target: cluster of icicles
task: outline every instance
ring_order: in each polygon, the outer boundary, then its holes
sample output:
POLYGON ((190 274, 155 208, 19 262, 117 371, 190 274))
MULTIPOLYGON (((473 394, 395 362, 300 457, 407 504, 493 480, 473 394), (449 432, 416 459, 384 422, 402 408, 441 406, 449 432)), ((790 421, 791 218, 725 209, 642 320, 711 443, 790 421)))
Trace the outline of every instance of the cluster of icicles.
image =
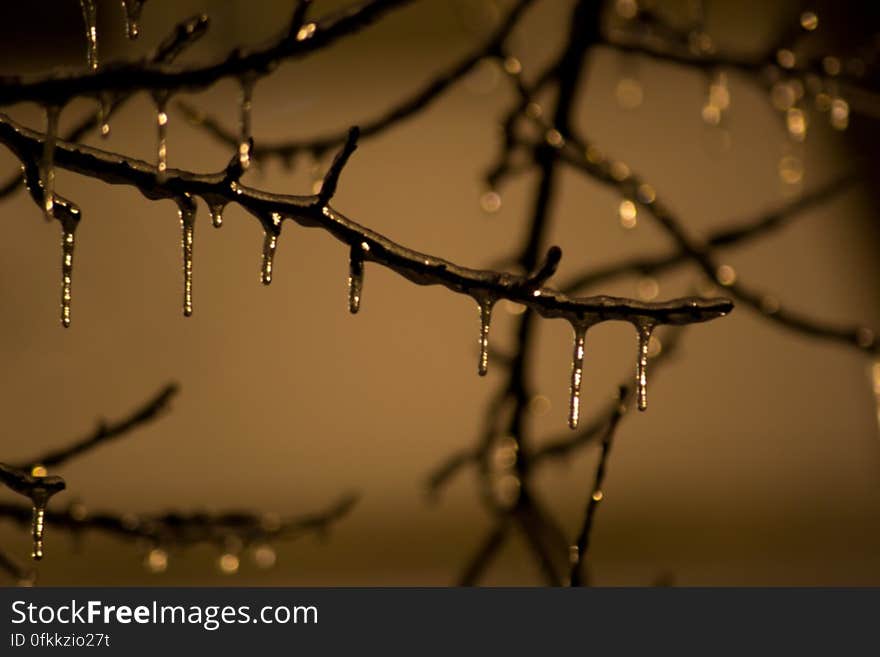
MULTIPOLYGON (((570 386, 570 395, 568 424, 572 430, 578 427, 580 416, 580 395, 583 376, 583 365, 585 353, 585 341, 587 330, 596 322, 585 319, 579 321, 571 320, 574 336, 574 342, 570 386)), ((638 408, 642 411, 647 410, 647 367, 649 356, 649 348, 656 321, 646 317, 639 317, 632 320, 637 332, 638 346, 636 381, 636 395, 638 408)), ((474 296, 478 306, 480 319, 478 373, 481 376, 485 376, 488 370, 489 348, 489 336, 492 312, 496 300, 493 296, 483 294, 474 296)))
MULTIPOLYGON (((193 250, 196 204, 192 196, 186 195, 177 199, 181 229, 184 286, 183 293, 183 314, 189 317, 193 311, 192 281, 193 269, 193 250)), ((54 218, 54 180, 53 159, 56 142, 60 107, 46 106, 46 135, 40 169, 47 218, 54 218)), ((583 370, 585 336, 591 321, 571 322, 574 330, 574 346, 570 390, 569 426, 573 429, 578 426, 580 411, 580 394, 583 370)), ((237 156, 242 170, 246 170, 251 162, 251 117, 253 90, 257 78, 253 73, 240 77, 240 136, 237 156)), ((167 176, 168 166, 167 132, 168 120, 167 108, 170 92, 158 89, 151 94, 156 108, 157 141, 156 162, 157 179, 161 184, 167 176)), ((63 229, 62 303, 61 320, 65 327, 70 325, 71 282, 76 221, 62 221, 63 229)), ((649 344, 655 323, 646 317, 633 320, 638 333, 637 384, 637 403, 640 410, 647 408, 646 377, 649 344)), ((261 219, 265 230, 262 254, 261 281, 267 285, 272 282, 273 266, 283 215, 274 212, 261 219)), ((349 262, 349 311, 356 314, 360 307, 364 273, 364 260, 370 246, 365 242, 351 247, 349 262)), ((494 297, 485 294, 475 297, 479 307, 480 321, 478 373, 482 376, 488 372, 489 334, 494 297)), ((88 43, 88 64, 93 71, 97 69, 97 47, 94 0, 81 0, 88 43)), ((144 0, 123 0, 127 21, 128 36, 135 39, 138 34, 137 22, 144 0)), ((221 227, 226 199, 206 196, 214 227, 221 227)), ((102 96, 100 111, 100 133, 106 137, 110 131, 107 121, 111 99, 102 96)), ((296 36, 300 40, 312 36, 313 32, 302 32, 296 36)), ((232 182, 233 190, 237 190, 237 184, 232 182)))

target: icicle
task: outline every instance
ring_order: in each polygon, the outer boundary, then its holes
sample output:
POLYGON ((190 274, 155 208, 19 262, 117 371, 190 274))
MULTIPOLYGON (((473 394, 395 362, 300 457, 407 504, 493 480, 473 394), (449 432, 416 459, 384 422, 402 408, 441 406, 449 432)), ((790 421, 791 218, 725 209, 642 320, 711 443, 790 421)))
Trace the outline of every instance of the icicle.
POLYGON ((167 107, 168 93, 164 91, 154 92, 153 95, 157 111, 157 135, 158 139, 157 146, 157 181, 164 182, 167 176, 167 130, 168 116, 166 110, 167 107))
POLYGON ((210 210, 211 214, 212 224, 215 228, 220 228, 223 223, 223 218, 222 214, 225 207, 225 203, 215 203, 210 205, 210 210))
POLYGON ((111 111, 112 102, 110 94, 101 94, 99 101, 99 115, 98 119, 99 125, 99 129, 101 137, 106 138, 109 136, 111 130, 109 122, 109 115, 111 111))
POLYGON ((365 241, 359 246, 352 246, 350 252, 348 285, 349 289, 349 310, 351 314, 356 314, 359 310, 362 293, 364 273, 364 264, 363 251, 369 251, 369 246, 365 241))
POLYGON ((573 324, 574 334, 574 343, 570 389, 570 401, 569 424, 570 428, 576 429, 579 423, 580 407, 580 393, 582 380, 585 338, 587 328, 587 324, 573 324))
POLYGON ((638 352, 636 381, 637 389, 637 399, 638 409, 643 412, 647 407, 647 365, 649 354, 649 347, 652 333, 654 329, 654 323, 646 320, 640 320, 636 325, 639 348, 638 352))
POLYGON ((96 8, 94 0, 80 0, 81 8, 85 25, 85 31, 87 42, 87 60, 88 66, 91 71, 96 71, 98 67, 96 20, 96 8))
POLYGON ((60 107, 56 105, 47 105, 45 109, 46 119, 46 133, 40 165, 40 176, 44 198, 44 210, 47 221, 54 218, 54 193, 55 181, 54 158, 57 136, 60 107))
POLYGON ((240 80, 241 87, 240 124, 240 140, 238 148, 239 160, 242 169, 246 170, 249 166, 251 161, 250 142, 252 129, 251 124, 252 96, 256 78, 252 75, 245 75, 240 80))
POLYGON ((143 6, 144 0, 122 0, 122 4, 125 15, 125 25, 128 38, 133 40, 139 37, 139 21, 143 6))
POLYGON ((188 317, 192 315, 193 310, 192 287, 194 230, 196 209, 196 204, 188 195, 178 201, 179 213, 181 225, 181 241, 183 261, 184 288, 183 299, 183 314, 188 317))
POLYGON ((66 328, 70 326, 71 320, 71 290, 73 267, 73 260, 75 244, 75 238, 74 234, 77 226, 77 221, 71 220, 62 221, 63 228, 62 235, 62 280, 61 303, 61 319, 62 325, 66 328))
POLYGON ((265 227, 262 255, 261 280, 264 285, 268 285, 272 282, 272 277, 274 257, 276 252, 282 217, 279 213, 272 212, 270 216, 273 227, 265 227))
POLYGON ((492 311, 495 301, 493 297, 487 295, 476 298, 478 304, 480 316, 480 327, 479 344, 480 352, 478 364, 478 375, 485 376, 488 370, 489 335, 492 311))
POLYGON ((33 492, 32 499, 33 504, 32 519, 32 538, 33 542, 32 553, 32 558, 40 561, 43 557, 43 541, 45 522, 45 512, 48 495, 38 489, 33 492))

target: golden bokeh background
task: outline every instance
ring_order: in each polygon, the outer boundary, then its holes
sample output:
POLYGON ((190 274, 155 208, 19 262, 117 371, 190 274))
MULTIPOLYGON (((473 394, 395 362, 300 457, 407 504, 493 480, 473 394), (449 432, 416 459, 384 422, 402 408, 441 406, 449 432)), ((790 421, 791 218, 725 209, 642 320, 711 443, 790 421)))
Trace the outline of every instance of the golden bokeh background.
MULTIPOLYGON (((82 205, 73 287, 73 327, 64 331, 58 321, 60 234, 23 192, 2 202, 0 355, 4 429, 0 435, 0 461, 19 461, 88 433, 98 417, 121 418, 169 380, 182 385, 171 414, 60 469, 69 487, 51 506, 78 500, 91 509, 144 512, 178 509, 246 508, 296 514, 321 510, 350 490, 361 494, 360 504, 325 537, 276 544, 277 565, 262 571, 247 556, 233 578, 219 573, 215 547, 171 551, 164 574, 143 568, 145 547, 95 534, 72 536, 49 525, 39 584, 443 585, 451 583, 490 525, 471 470, 461 474, 432 505, 425 495, 426 474, 450 453, 476 440, 487 402, 503 376, 496 362, 485 379, 476 376, 478 317, 473 300, 437 287, 419 287, 368 262, 361 313, 352 318, 347 312, 347 249, 321 231, 284 226, 271 287, 259 284, 261 228, 252 217, 230 206, 218 231, 200 204, 195 239, 195 314, 181 316, 180 225, 172 202, 150 202, 134 190, 58 171, 57 190, 82 205)), ((679 355, 649 385, 650 409, 625 417, 619 430, 591 548, 595 583, 645 586, 664 576, 681 585, 880 585, 880 442, 869 358, 853 349, 792 334, 743 307, 730 317, 686 330, 679 355)), ((777 206, 794 192, 779 176, 779 160, 793 149, 782 121, 762 90, 731 73, 731 104, 722 129, 701 120, 708 80, 700 73, 598 48, 591 55, 574 121, 593 142, 638 170, 698 235, 777 206)), ((521 175, 501 188, 502 207, 493 214, 481 210, 482 174, 497 153, 497 122, 513 97, 496 66, 481 66, 428 109, 361 145, 344 173, 334 207, 400 243, 471 267, 492 267, 523 240, 535 176, 521 175)), ((253 110, 256 142, 306 137, 358 123, 395 104, 484 38, 493 18, 485 2, 421 0, 323 53, 284 65, 256 87, 253 110)), ((765 289, 790 306, 829 320, 880 326, 877 206, 868 184, 811 209, 806 219, 723 257, 741 279, 765 289)), ((201 10, 213 17, 211 32, 182 62, 216 58, 234 45, 259 44, 288 20, 289 1, 152 0, 145 6, 141 40, 126 42, 118 2, 98 2, 99 51, 105 61, 145 54, 181 19, 201 10)), ((673 244, 648 220, 623 230, 617 194, 567 169, 553 209, 550 240, 565 251, 557 280, 628 255, 666 252, 673 244)), ((76 1, 18 5, 3 28, 3 73, 42 70, 52 65, 84 66, 85 48, 76 1)), ((814 113, 803 151, 805 192, 859 165, 876 139, 875 120, 853 116, 848 132, 831 130, 826 115, 814 113)), ((588 335, 583 398, 585 418, 604 404, 635 366, 636 346, 631 326, 603 323, 588 335)), ((557 436, 566 426, 571 335, 565 322, 539 322, 535 386, 550 404, 532 423, 538 437, 557 436)), ((713 1, 708 28, 722 47, 744 52, 760 47, 791 14, 784 3, 713 1)), ((595 448, 563 464, 545 465, 537 489, 568 533, 574 537, 590 485, 595 448)), ((528 76, 562 47, 571 2, 541 1, 511 42, 528 76)), ((155 145, 154 106, 140 93, 113 121, 109 141, 92 135, 87 143, 152 161, 155 145)), ((168 165, 200 171, 220 170, 231 153, 171 109, 168 165)), ((281 193, 309 193, 315 163, 301 156, 291 172, 274 160, 247 173, 245 183, 281 193)), ((514 539, 486 575, 485 584, 539 583, 539 574, 521 540, 514 539)), ((236 126, 238 84, 226 81, 186 100, 236 126)), ((689 294, 700 277, 686 267, 659 280, 659 299, 689 294)), ((27 531, 0 522, 0 545, 22 561, 29 552, 27 531)), ((511 344, 515 318, 500 305, 492 329, 492 343, 502 351, 511 344)), ((637 296, 639 280, 634 277, 592 292, 637 296)), ((10 109, 13 117, 41 129, 39 108, 23 105, 10 109)), ((64 109, 62 126, 93 108, 83 100, 64 109)), ((15 171, 16 161, 4 150, 1 171, 15 171)), ((313 15, 342 3, 316 0, 313 15)))

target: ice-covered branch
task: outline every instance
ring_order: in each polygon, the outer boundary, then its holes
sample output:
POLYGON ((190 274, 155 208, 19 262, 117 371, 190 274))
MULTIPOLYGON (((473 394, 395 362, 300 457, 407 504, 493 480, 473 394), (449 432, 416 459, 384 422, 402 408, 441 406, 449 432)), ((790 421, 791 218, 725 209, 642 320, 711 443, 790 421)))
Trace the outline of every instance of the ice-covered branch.
MULTIPOLYGON (((144 61, 146 65, 171 63, 177 56, 199 40, 207 31, 209 23, 208 16, 198 15, 179 23, 174 29, 144 61)), ((99 130, 101 135, 105 137, 110 133, 109 119, 133 96, 134 92, 131 91, 119 94, 101 94, 99 99, 99 108, 94 112, 85 116, 61 136, 63 140, 69 142, 77 142, 94 130, 99 130)), ((23 181, 23 174, 17 173, 0 185, 0 199, 19 190, 23 181)))
MULTIPOLYGON (((271 280, 265 273, 271 272, 272 258, 284 220, 291 220, 303 226, 321 228, 349 247, 353 255, 362 261, 380 264, 421 285, 442 285, 455 292, 473 297, 483 308, 503 299, 523 304, 546 318, 563 318, 581 333, 597 323, 613 320, 631 322, 640 331, 662 324, 682 325, 714 319, 729 313, 733 304, 727 299, 682 298, 663 302, 647 302, 607 296, 571 297, 549 287, 535 287, 534 279, 527 275, 467 268, 437 257, 409 249, 357 223, 331 207, 327 193, 304 196, 272 194, 238 183, 241 170, 236 156, 225 170, 211 174, 199 174, 169 168, 161 177, 157 168, 142 161, 84 146, 59 142, 54 149, 54 166, 108 182, 135 187, 149 199, 171 199, 181 205, 187 290, 191 289, 192 224, 195 208, 193 198, 200 197, 212 208, 212 214, 220 213, 226 204, 235 203, 257 218, 265 230, 270 247, 264 251, 264 282, 271 280)), ((34 168, 44 149, 44 136, 20 125, 0 114, 0 141, 9 147, 26 166, 34 168)), ((28 175, 31 194, 39 204, 43 202, 43 188, 28 175)), ((352 131, 342 153, 352 152, 358 132, 352 131)), ((341 165, 330 169, 329 188, 332 193, 341 165)))
POLYGON ((43 540, 45 524, 46 507, 51 497, 65 489, 66 485, 64 480, 57 476, 43 476, 39 473, 34 473, 12 466, 0 463, 0 483, 21 495, 30 499, 32 503, 32 507, 21 507, 25 513, 25 518, 30 521, 33 543, 32 559, 41 560, 43 556, 43 540))

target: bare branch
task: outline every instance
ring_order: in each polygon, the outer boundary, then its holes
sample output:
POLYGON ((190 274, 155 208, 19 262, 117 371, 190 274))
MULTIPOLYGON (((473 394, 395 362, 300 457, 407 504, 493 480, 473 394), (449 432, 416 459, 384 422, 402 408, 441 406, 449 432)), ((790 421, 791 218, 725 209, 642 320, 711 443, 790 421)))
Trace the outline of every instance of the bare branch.
POLYGON ((297 34, 294 39, 289 39, 286 28, 280 37, 266 47, 246 52, 236 50, 224 60, 198 67, 171 72, 161 65, 123 64, 106 68, 92 74, 55 74, 33 80, 26 80, 20 76, 0 76, 0 104, 32 101, 61 106, 72 98, 108 92, 129 92, 139 90, 150 90, 168 93, 179 90, 192 92, 206 89, 221 79, 249 74, 261 74, 269 72, 284 60, 307 56, 371 24, 392 10, 409 4, 412 0, 365 0, 331 17, 319 20, 312 24, 313 28, 297 34))
POLYGON ((39 457, 19 465, 18 467, 27 470, 37 465, 47 467, 57 467, 94 449, 112 440, 125 435, 136 428, 153 420, 167 410, 171 400, 178 391, 177 385, 172 383, 163 387, 156 395, 127 417, 114 423, 107 423, 101 421, 94 432, 88 436, 60 449, 53 450, 39 457))

